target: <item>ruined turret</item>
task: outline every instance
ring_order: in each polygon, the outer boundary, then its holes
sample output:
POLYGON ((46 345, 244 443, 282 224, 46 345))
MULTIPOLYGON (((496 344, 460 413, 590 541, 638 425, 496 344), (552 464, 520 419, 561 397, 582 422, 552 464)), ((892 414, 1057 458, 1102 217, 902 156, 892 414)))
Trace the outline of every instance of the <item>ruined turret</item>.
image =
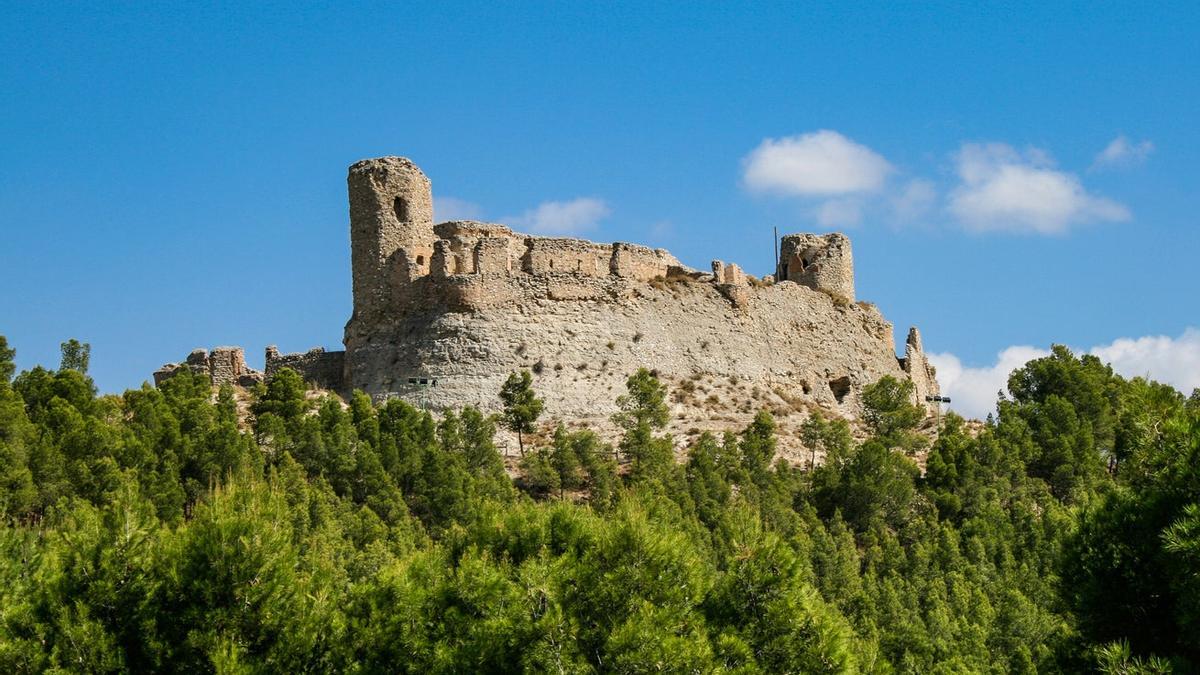
POLYGON ((434 242, 431 182, 415 164, 406 158, 390 156, 357 162, 349 168, 348 185, 351 233, 353 297, 356 314, 371 315, 387 308, 391 289, 397 282, 428 273, 434 242))
POLYGON ((775 278, 780 281, 791 281, 829 294, 851 303, 855 301, 854 272, 850 240, 842 233, 832 233, 824 235, 808 234, 788 234, 781 239, 779 265, 775 278))

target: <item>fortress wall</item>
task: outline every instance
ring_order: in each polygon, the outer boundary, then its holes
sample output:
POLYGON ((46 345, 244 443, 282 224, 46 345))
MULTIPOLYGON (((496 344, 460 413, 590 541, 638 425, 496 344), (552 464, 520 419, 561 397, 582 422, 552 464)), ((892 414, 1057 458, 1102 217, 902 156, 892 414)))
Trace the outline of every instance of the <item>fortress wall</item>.
POLYGON ((609 272, 611 253, 611 247, 580 239, 562 238, 530 237, 525 239, 525 252, 522 258, 522 269, 529 274, 542 275, 546 274, 575 273, 590 276, 607 276, 609 272))
POLYGON ((344 363, 345 351, 326 352, 324 348, 314 348, 304 353, 281 354, 276 347, 271 346, 266 348, 265 365, 266 377, 269 378, 281 369, 288 368, 298 373, 305 381, 313 384, 320 388, 333 391, 344 391, 344 363))
POLYGON ((666 278, 670 267, 684 267, 676 258, 663 249, 654 249, 639 245, 619 242, 612 244, 611 268, 613 273, 618 276, 645 281, 660 277, 666 278))
POLYGON ((512 262, 509 251, 509 239, 505 237, 486 237, 479 240, 473 248, 473 271, 477 274, 502 274, 506 275, 510 273, 512 262))

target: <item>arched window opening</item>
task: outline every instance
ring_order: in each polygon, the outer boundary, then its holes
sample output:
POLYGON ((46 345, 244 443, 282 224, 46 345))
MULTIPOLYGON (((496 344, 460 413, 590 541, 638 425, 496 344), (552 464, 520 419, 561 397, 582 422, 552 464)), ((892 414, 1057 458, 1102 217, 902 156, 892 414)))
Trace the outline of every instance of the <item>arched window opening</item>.
POLYGON ((397 219, 402 222, 405 222, 409 220, 409 209, 407 201, 401 196, 396 196, 393 202, 393 207, 394 213, 397 219))

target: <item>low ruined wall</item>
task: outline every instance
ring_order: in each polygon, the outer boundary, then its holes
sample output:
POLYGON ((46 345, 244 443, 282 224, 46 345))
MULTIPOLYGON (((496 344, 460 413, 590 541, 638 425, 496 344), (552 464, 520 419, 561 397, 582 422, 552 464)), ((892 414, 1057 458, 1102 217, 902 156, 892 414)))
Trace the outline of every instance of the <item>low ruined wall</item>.
POLYGON ((275 346, 266 348, 265 371, 268 379, 284 367, 296 372, 307 382, 319 388, 337 392, 344 390, 344 378, 343 374, 345 352, 341 351, 328 352, 321 348, 315 348, 303 353, 281 354, 275 346))
POLYGON ((579 239, 530 237, 524 241, 525 251, 521 258, 522 262, 521 268, 525 273, 538 275, 551 274, 574 273, 590 276, 606 276, 610 274, 612 251, 611 246, 579 239))
POLYGON ((182 363, 168 363, 152 374, 156 387, 168 379, 184 371, 207 375, 214 386, 232 385, 250 386, 263 380, 263 374, 247 366, 244 356, 244 350, 240 347, 216 347, 210 352, 204 349, 194 349, 182 363))

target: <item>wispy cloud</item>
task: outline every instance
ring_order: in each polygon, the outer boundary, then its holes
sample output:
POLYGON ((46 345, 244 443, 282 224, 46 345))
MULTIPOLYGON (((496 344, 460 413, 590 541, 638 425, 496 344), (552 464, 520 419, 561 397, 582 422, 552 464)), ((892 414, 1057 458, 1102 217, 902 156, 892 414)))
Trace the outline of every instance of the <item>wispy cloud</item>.
POLYGON ((919 178, 908 181, 891 199, 892 214, 900 224, 909 224, 928 216, 935 206, 937 201, 938 195, 937 189, 932 181, 919 178))
MULTIPOLYGON (((1136 338, 1120 338, 1108 344, 1096 346, 1086 351, 1111 364, 1115 371, 1128 378, 1143 376, 1175 387, 1186 394, 1200 386, 1200 329, 1188 328, 1179 337, 1147 336, 1136 338)), ((981 418, 995 411, 997 392, 1006 390, 1009 373, 1030 360, 1048 355, 1050 351, 1029 346, 1013 346, 1001 351, 993 364, 976 367, 964 366, 959 358, 949 353, 930 354, 929 358, 937 369, 937 378, 944 394, 950 396, 953 402, 951 408, 966 416, 981 418)))
POLYGON ((816 209, 816 220, 821 227, 829 229, 858 226, 862 220, 862 203, 852 198, 827 200, 816 209))
POLYGON ((582 197, 566 201, 547 201, 518 215, 503 220, 511 225, 533 233, 558 235, 577 234, 593 229, 599 221, 610 214, 611 210, 603 200, 591 197, 582 197))
POLYGON ((1119 135, 1110 142, 1101 152, 1097 154, 1091 166, 1091 170, 1098 170, 1140 164, 1154 151, 1155 147, 1153 143, 1147 140, 1132 143, 1125 135, 1119 135))
POLYGON ((448 197, 435 196, 433 205, 435 222, 442 222, 460 220, 476 220, 482 215, 482 208, 477 204, 453 197, 448 197))
POLYGON ((851 140, 836 131, 821 130, 815 132, 776 139, 768 138, 743 159, 743 180, 745 187, 754 192, 797 196, 824 197, 879 190, 893 168, 883 157, 869 148, 851 140))
POLYGON ((969 229, 979 231, 1031 232, 1041 234, 1062 234, 1075 224, 1105 221, 1124 221, 1130 218, 1130 210, 1115 201, 1089 193, 1076 175, 1056 169, 1047 152, 1032 148, 1022 153, 1004 143, 964 144, 955 157, 959 184, 949 195, 948 210, 969 229))

